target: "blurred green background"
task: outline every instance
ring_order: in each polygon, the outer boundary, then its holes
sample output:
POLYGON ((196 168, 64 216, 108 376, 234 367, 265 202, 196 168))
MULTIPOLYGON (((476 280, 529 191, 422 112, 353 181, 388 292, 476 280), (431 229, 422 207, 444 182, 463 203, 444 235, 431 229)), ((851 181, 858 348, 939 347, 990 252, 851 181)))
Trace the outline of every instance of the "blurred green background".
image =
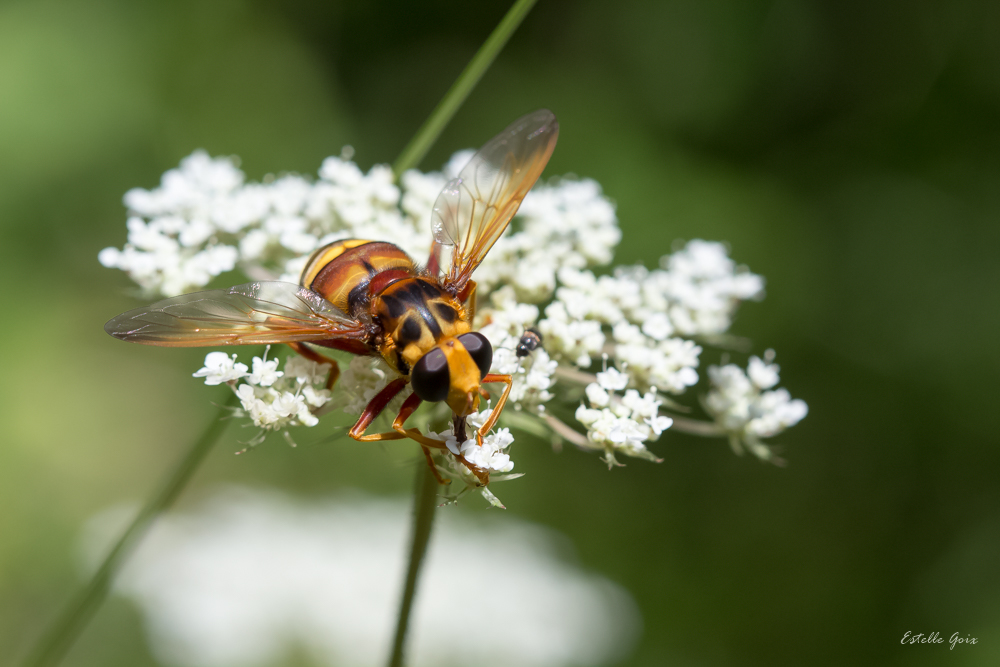
MULTIPOLYGON (((1000 311, 1000 4, 976 0, 580 2, 541 0, 422 165, 436 169, 455 149, 478 145, 520 114, 545 105, 561 118, 561 140, 547 173, 593 176, 616 202, 624 237, 616 261, 655 263, 675 239, 725 239, 736 259, 768 278, 768 298, 742 307, 734 332, 777 350, 784 386, 811 406, 807 419, 779 438, 787 469, 735 457, 724 443, 669 433, 655 446, 663 465, 634 461, 610 473, 593 455, 526 444, 514 452, 525 478, 501 489, 509 512, 569 534, 582 563, 630 589, 645 618, 644 635, 629 665, 994 665, 1000 663, 1000 504, 997 316, 1000 311), (906 630, 977 636, 976 646, 900 646, 906 630)), ((350 143, 362 168, 394 159, 505 11, 507 2, 66 2, 4 2, 0 7, 0 274, 4 284, 0 407, 5 431, 0 456, 0 664, 22 654, 79 583, 75 547, 82 521, 112 503, 143 498, 210 418, 224 393, 190 379, 204 352, 124 346, 101 331, 107 318, 138 304, 126 276, 96 263, 99 249, 125 241, 123 193, 134 186, 151 187, 194 148, 239 156, 250 179, 285 170, 314 174, 322 159, 350 143)), ((188 506, 219 481, 278 487, 309 497, 352 485, 379 494, 408 494, 414 473, 391 452, 346 440, 293 450, 274 438, 250 456, 235 457, 237 432, 229 431, 182 500, 188 506)), ((65 665, 152 665, 137 610, 112 598, 67 658, 65 665)), ((487 511, 474 500, 463 511, 487 511)))

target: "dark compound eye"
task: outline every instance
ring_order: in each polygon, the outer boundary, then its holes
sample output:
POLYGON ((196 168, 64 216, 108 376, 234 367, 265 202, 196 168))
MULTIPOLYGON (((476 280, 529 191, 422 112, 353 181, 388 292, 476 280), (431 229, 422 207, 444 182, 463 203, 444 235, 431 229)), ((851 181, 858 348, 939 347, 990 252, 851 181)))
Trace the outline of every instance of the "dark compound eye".
POLYGON ((413 368, 410 380, 414 391, 422 400, 430 402, 437 402, 445 400, 448 395, 450 384, 450 374, 445 354, 440 348, 435 347, 422 357, 413 368))
POLYGON ((477 332, 469 332, 458 337, 458 340, 470 355, 478 367, 482 377, 488 374, 491 366, 493 353, 491 345, 487 338, 482 334, 477 332))

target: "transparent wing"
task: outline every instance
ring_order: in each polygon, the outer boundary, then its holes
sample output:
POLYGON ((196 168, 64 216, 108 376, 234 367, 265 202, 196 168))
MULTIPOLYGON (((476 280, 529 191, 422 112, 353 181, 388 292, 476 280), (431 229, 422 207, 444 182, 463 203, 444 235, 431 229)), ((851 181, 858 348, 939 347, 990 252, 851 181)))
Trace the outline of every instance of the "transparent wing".
POLYGON ((255 282, 224 289, 205 291, 175 297, 123 313, 105 324, 105 331, 114 337, 126 341, 159 346, 188 347, 296 342, 337 338, 362 338, 365 334, 365 326, 334 306, 318 294, 298 285, 284 282, 255 282))
POLYGON ((448 182, 435 202, 432 214, 432 227, 435 239, 428 268, 436 269, 440 261, 443 246, 452 246, 450 267, 441 280, 448 286, 461 290, 510 222, 524 197, 534 184, 549 160, 558 137, 558 123, 553 113, 547 110, 539 110, 520 118, 482 147, 471 159, 456 178, 448 182))

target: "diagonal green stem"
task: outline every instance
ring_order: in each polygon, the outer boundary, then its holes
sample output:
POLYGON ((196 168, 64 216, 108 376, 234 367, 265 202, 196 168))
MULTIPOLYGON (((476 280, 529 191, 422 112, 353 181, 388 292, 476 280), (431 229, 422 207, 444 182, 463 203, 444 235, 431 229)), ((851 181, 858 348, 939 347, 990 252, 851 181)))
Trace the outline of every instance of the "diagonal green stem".
POLYGON ((411 547, 409 563, 403 591, 399 615, 391 654, 389 662, 389 667, 402 667, 404 645, 421 566, 429 540, 436 506, 438 483, 430 469, 420 462, 415 487, 411 547))
POLYGON ((202 434, 177 465, 156 493, 147 502, 106 557, 85 587, 78 592, 60 615, 39 640, 23 664, 27 667, 45 667, 58 664, 104 601, 114 578, 156 518, 174 502, 205 458, 228 424, 221 419, 237 401, 236 393, 230 393, 227 403, 221 407, 202 434))
POLYGON ((437 139, 443 130, 533 6, 537 0, 517 0, 480 48, 433 111, 430 116, 393 164, 393 171, 397 179, 406 170, 417 166, 437 139))

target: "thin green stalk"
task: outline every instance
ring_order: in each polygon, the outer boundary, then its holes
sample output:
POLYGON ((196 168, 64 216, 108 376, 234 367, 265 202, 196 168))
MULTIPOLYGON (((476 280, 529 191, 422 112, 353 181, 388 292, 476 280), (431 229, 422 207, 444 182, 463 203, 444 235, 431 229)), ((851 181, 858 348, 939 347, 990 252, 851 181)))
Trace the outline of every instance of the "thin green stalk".
POLYGON ((537 0, 517 0, 510 9, 432 112, 430 116, 393 164, 393 171, 397 178, 406 170, 417 166, 437 139, 445 127, 533 6, 537 0))
POLYGON ((85 587, 72 599, 63 612, 40 639, 24 663, 24 667, 46 667, 58 664, 105 599, 115 576, 141 540, 155 519, 173 503, 187 484, 228 424, 222 418, 237 399, 235 393, 231 393, 226 404, 222 406, 200 437, 180 461, 155 495, 150 498, 106 557, 85 587))
POLYGON ((418 465, 418 471, 415 485, 412 536, 409 564, 403 591, 398 620, 391 654, 388 667, 402 667, 404 645, 420 570, 430 536, 436 506, 438 483, 430 469, 421 461, 418 465))

